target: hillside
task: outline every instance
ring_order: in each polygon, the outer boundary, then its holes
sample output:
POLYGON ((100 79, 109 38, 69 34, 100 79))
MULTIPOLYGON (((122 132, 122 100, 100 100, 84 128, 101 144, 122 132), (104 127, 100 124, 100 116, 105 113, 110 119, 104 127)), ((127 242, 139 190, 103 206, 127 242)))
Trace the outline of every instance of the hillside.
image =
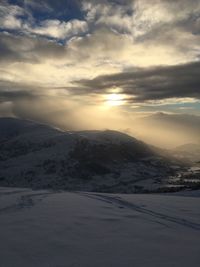
POLYGON ((146 144, 132 137, 122 133, 108 130, 104 131, 92 131, 64 132, 38 123, 16 119, 1 118, 0 121, 0 184, 4 186, 33 187, 31 188, 48 188, 72 190, 81 190, 105 192, 133 192, 144 189, 153 190, 167 183, 167 179, 175 174, 175 169, 172 165, 176 164, 155 152, 146 144))

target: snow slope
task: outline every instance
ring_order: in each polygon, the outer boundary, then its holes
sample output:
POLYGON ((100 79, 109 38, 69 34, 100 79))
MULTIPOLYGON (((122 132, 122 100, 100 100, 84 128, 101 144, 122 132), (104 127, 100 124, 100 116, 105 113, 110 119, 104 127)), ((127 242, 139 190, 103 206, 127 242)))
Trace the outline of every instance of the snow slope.
POLYGON ((0 266, 5 267, 129 267, 199 267, 200 259, 200 197, 188 197, 168 195, 138 195, 106 194, 79 192, 71 192, 33 191, 26 189, 0 188, 0 266))
POLYGON ((128 135, 115 131, 94 131, 64 132, 39 123, 16 119, 0 118, 0 186, 10 186, 40 188, 46 188, 108 192, 134 192, 140 188, 147 186, 148 189, 157 188, 162 182, 175 173, 175 169, 171 168, 172 162, 155 152, 146 144, 128 135), (158 180, 159 184, 154 183, 158 180))

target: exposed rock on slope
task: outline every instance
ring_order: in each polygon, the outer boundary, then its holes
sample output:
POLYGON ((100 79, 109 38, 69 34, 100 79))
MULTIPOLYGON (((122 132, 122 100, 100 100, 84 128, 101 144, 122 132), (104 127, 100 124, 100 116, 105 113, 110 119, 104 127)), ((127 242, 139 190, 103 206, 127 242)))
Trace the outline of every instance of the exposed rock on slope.
POLYGON ((145 144, 125 134, 114 131, 92 131, 70 132, 63 132, 45 125, 17 119, 12 119, 2 118, 0 121, 0 184, 6 186, 16 186, 38 188, 49 188, 73 190, 101 191, 106 192, 133 192, 144 187, 155 187, 154 183, 160 181, 174 174, 174 170, 171 166, 171 162, 160 156, 154 152, 145 144))

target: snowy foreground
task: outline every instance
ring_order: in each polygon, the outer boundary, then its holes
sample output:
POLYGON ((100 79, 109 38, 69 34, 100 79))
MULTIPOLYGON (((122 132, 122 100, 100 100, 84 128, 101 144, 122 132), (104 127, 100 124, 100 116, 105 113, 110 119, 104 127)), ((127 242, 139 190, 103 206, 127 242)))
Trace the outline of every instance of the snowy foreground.
POLYGON ((81 192, 70 193, 66 192, 32 191, 28 189, 22 189, 0 188, 0 267, 139 267, 166 267, 200 267, 200 195, 197 191, 194 196, 187 195, 122 195, 89 193, 81 192))

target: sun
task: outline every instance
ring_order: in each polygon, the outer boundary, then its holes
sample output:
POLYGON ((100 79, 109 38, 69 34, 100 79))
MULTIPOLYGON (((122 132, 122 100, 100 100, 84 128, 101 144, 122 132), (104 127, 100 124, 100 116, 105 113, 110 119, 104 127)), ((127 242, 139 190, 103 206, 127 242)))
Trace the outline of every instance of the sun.
POLYGON ((122 94, 112 93, 113 94, 109 94, 105 96, 105 101, 106 105, 111 106, 118 106, 123 105, 125 101, 124 100, 124 96, 122 94))

